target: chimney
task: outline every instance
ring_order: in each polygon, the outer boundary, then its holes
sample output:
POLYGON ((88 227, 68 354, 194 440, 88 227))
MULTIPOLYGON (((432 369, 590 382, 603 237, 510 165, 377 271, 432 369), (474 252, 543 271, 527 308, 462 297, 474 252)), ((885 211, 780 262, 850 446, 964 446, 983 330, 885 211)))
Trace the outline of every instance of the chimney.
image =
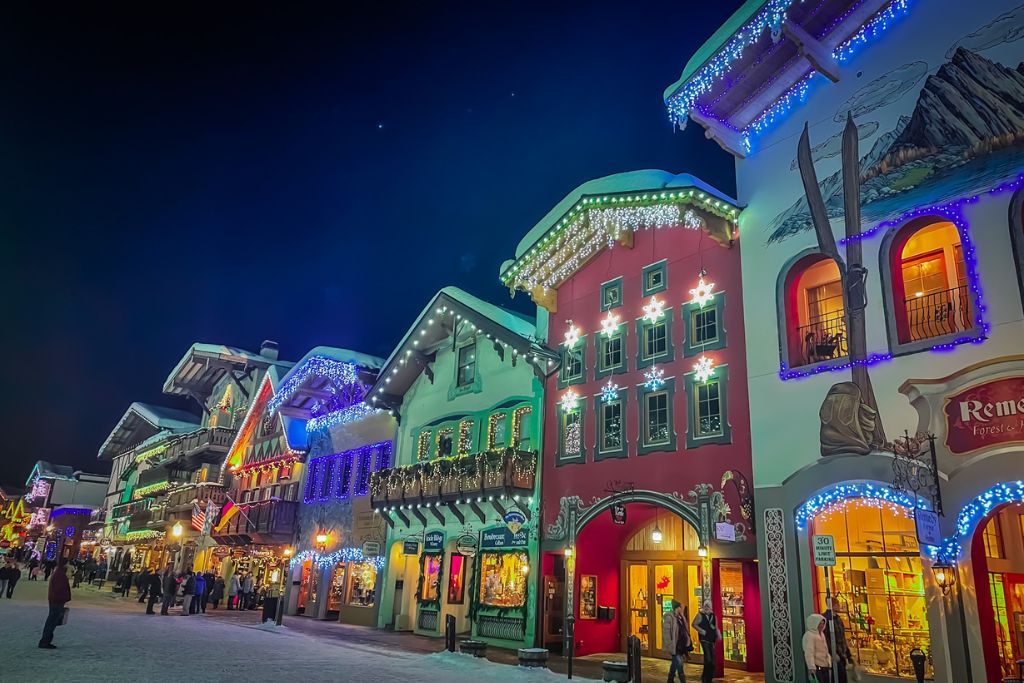
POLYGON ((265 340, 261 343, 260 350, 260 355, 265 358, 276 361, 279 356, 279 350, 277 342, 270 340, 265 340))

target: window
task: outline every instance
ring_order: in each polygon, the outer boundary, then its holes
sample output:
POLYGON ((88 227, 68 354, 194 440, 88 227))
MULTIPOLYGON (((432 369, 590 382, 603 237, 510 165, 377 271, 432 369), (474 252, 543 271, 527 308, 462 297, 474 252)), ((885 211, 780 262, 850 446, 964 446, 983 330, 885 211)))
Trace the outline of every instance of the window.
POLYGON ((686 383, 689 411, 686 448, 695 448, 710 444, 722 444, 731 443, 731 427, 727 418, 727 409, 728 365, 724 364, 714 368, 714 374, 707 382, 697 382, 694 373, 686 374, 686 383))
POLYGON ((1005 552, 999 519, 999 514, 994 514, 984 527, 983 538, 986 557, 990 559, 1005 559, 1005 552))
POLYGON ((656 363, 664 363, 671 362, 674 358, 674 349, 672 345, 672 333, 673 309, 669 308, 665 310, 660 318, 655 323, 643 317, 636 321, 636 329, 638 337, 637 368, 648 367, 656 363))
POLYGON ((597 367, 595 371, 595 380, 613 374, 625 372, 627 368, 625 353, 626 326, 623 322, 618 327, 616 332, 609 336, 602 332, 597 337, 597 367))
POLYGON ((669 397, 667 391, 659 391, 646 395, 644 406, 644 421, 645 443, 650 444, 661 444, 668 442, 670 428, 668 403, 669 397))
POLYGON ((339 498, 344 498, 348 496, 352 478, 353 468, 354 454, 350 452, 340 454, 339 459, 340 474, 337 479, 337 487, 334 492, 334 495, 339 498))
POLYGON ((514 443, 512 444, 516 449, 526 451, 530 450, 532 442, 532 427, 531 423, 532 413, 532 407, 526 406, 514 409, 512 419, 512 435, 514 443))
POLYGON ((674 423, 675 378, 666 378, 660 386, 655 389, 648 389, 644 383, 635 388, 638 402, 639 424, 637 450, 638 455, 656 452, 672 452, 676 450, 676 434, 674 423))
MULTIPOLYGON (((924 587, 924 570, 917 541, 912 511, 875 500, 854 498, 839 501, 827 507, 812 520, 808 534, 826 534, 834 536, 837 564, 830 573, 831 593, 834 597, 835 611, 846 627, 847 640, 856 661, 873 675, 915 678, 909 656, 910 649, 919 648, 927 652, 929 647, 929 626, 924 587)), ((820 613, 826 609, 825 597, 826 587, 824 568, 815 567, 815 611, 820 613)), ((933 678, 930 665, 926 664, 925 678, 933 678)))
POLYGON ((643 270, 643 295, 648 296, 666 290, 668 286, 667 281, 667 260, 662 260, 660 262, 646 266, 643 270))
POLYGON ((584 382, 586 373, 586 336, 580 336, 579 340, 571 348, 561 347, 561 366, 559 370, 559 388, 563 388, 569 385, 584 382))
POLYGON ((528 579, 528 572, 523 570, 530 565, 527 552, 518 552, 492 553, 487 552, 479 554, 480 576, 479 604, 503 608, 518 607, 525 605, 528 579))
POLYGON ((718 333, 717 314, 717 308, 710 308, 706 310, 696 310, 692 312, 691 324, 692 346, 703 346, 717 340, 718 333))
POLYGON ((719 391, 719 383, 716 379, 696 386, 696 394, 694 404, 696 426, 695 431, 697 436, 700 437, 720 434, 722 425, 719 391))
POLYGON ((893 301, 887 313, 890 330, 890 341, 895 345, 911 345, 910 351, 933 347, 935 338, 962 333, 974 329, 973 305, 959 232, 952 222, 925 218, 911 223, 894 233, 888 248, 889 267, 885 272, 893 301))
POLYGON ((457 387, 462 387, 474 384, 476 373, 476 344, 473 342, 458 349, 457 387))
POLYGON ((707 351, 717 350, 727 347, 727 336, 723 319, 726 296, 725 292, 719 292, 707 303, 702 307, 694 303, 686 303, 682 305, 683 319, 685 324, 684 337, 684 357, 690 357, 695 356, 707 351))
POLYGON ((667 351, 668 326, 667 321, 663 319, 646 327, 643 332, 643 338, 644 356, 651 357, 662 355, 667 351))
POLYGON ((464 603, 465 591, 465 569, 467 561, 465 555, 454 553, 450 555, 448 590, 448 597, 447 602, 451 605, 464 603))
POLYGON ((618 400, 602 403, 600 409, 601 416, 600 425, 600 447, 602 451, 612 451, 621 449, 623 440, 622 427, 622 403, 618 400))
POLYGON ((374 453, 371 447, 367 447, 359 450, 355 456, 357 458, 356 479, 353 495, 359 496, 364 495, 368 492, 370 476, 372 472, 373 458, 374 453))
POLYGON ((377 577, 377 567, 372 561, 352 562, 350 568, 350 579, 347 605, 355 607, 374 607, 376 595, 375 588, 377 577))
POLYGON ((622 278, 620 277, 601 285, 601 311, 606 311, 621 306, 622 302, 622 278))
POLYGON ((785 357, 790 368, 843 358, 848 355, 848 337, 846 329, 846 313, 840 272, 837 263, 816 251, 801 258, 787 271, 783 292, 785 328, 783 334, 785 357))
POLYGON ((620 365, 622 361, 622 341, 621 336, 616 335, 607 339, 603 345, 602 354, 602 367, 607 368, 614 367, 620 365))
POLYGON ((585 439, 584 435, 586 402, 586 398, 580 397, 574 409, 566 410, 559 405, 557 409, 558 413, 558 450, 556 460, 556 466, 569 463, 580 463, 585 462, 585 439))
POLYGON ((318 489, 318 500, 328 500, 330 493, 330 487, 333 471, 335 464, 335 459, 328 457, 320 460, 317 464, 319 470, 318 489))
POLYGON ((439 600, 439 588, 442 556, 438 554, 423 554, 421 557, 421 579, 422 585, 419 597, 420 602, 430 602, 439 600))

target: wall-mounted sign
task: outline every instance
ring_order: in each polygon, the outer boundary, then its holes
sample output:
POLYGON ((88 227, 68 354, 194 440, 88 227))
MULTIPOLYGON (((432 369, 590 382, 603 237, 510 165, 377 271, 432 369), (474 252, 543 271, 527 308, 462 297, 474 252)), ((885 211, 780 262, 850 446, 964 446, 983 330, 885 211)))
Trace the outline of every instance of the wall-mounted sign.
POLYGON ((480 550, 511 548, 522 548, 528 546, 529 538, 529 531, 525 529, 521 529, 516 533, 513 534, 507 527, 501 527, 482 531, 480 537, 480 550))
POLYGON ((510 510, 504 515, 503 520, 510 531, 515 534, 519 531, 526 522, 526 518, 524 514, 517 510, 510 510))
POLYGON ((424 539, 424 553, 437 552, 443 552, 445 540, 445 534, 441 531, 433 531, 425 534, 424 539))
POLYGON ((940 546, 942 538, 939 523, 939 518, 937 513, 927 510, 915 509, 915 520, 917 532, 917 537, 920 544, 935 547, 940 546))
POLYGON ((627 520, 626 506, 622 503, 614 503, 610 508, 611 517, 614 524, 619 525, 625 525, 627 520))
POLYGON ((462 534, 456 541, 456 550, 458 553, 468 557, 474 557, 477 553, 478 548, 477 539, 475 536, 468 534, 462 534))
POLYGON ((381 547, 379 542, 375 541, 365 541, 362 545, 362 554, 364 558, 373 558, 379 556, 381 547))
POLYGON ((812 539, 813 562, 815 566, 822 567, 827 567, 836 566, 836 560, 834 538, 832 535, 814 535, 812 539))
POLYGON ((735 529, 735 525, 727 522, 716 522, 715 529, 716 538, 720 541, 735 542, 736 538, 735 529))
POLYGON ((1024 441, 1024 377, 1011 377, 983 383, 963 390, 946 398, 944 409, 946 425, 946 445, 952 454, 963 455, 991 446, 1024 441))
POLYGON ((403 555, 419 555, 419 542, 416 540, 405 540, 403 543, 403 555))

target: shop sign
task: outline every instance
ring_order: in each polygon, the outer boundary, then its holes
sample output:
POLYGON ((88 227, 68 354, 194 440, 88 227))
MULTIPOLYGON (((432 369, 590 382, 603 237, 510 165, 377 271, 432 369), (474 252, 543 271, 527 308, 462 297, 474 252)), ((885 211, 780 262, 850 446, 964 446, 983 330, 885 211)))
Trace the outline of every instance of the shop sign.
POLYGON ((614 524, 619 525, 625 525, 627 520, 626 506, 622 503, 614 503, 610 508, 611 517, 614 524))
POLYGON ((517 510, 511 510, 504 515, 503 520, 510 531, 515 534, 519 531, 526 522, 526 518, 524 514, 517 510))
POLYGON ((947 397, 944 408, 946 424, 946 445, 952 454, 963 455, 991 446, 1024 441, 1024 377, 1011 377, 988 382, 968 388, 954 395, 947 397))
POLYGON ((468 534, 464 534, 456 540, 456 550, 458 553, 468 557, 473 557, 478 553, 477 540, 475 536, 468 534))
POLYGON ((419 542, 416 540, 405 540, 403 543, 403 555, 419 555, 419 542))
POLYGON ((716 538, 720 541, 735 542, 736 538, 735 529, 735 525, 727 522, 716 522, 716 538))
POLYGON ((362 554, 364 558, 372 558, 380 556, 380 543, 376 541, 365 541, 362 546, 362 554))
POLYGON ((836 566, 836 559, 834 541, 833 535, 814 535, 812 539, 813 559, 814 565, 821 567, 829 567, 836 566))
POLYGON ((527 547, 529 540, 529 530, 521 529, 516 533, 512 533, 510 529, 506 528, 497 528, 495 529, 485 530, 481 532, 480 549, 485 550, 511 548, 522 548, 527 547))
POLYGON ((424 553, 437 552, 442 552, 444 547, 445 537, 444 532, 438 531, 426 533, 424 537, 424 553))
POLYGON ((936 512, 920 509, 915 509, 915 520, 918 540, 920 544, 935 547, 940 546, 942 539, 939 524, 939 518, 936 512))

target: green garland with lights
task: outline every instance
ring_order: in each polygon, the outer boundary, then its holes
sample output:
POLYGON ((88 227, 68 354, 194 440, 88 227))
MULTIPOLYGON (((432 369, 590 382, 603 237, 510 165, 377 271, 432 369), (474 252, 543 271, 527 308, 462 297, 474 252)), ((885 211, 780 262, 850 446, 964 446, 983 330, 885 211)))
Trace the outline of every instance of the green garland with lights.
POLYGON ((420 609, 436 610, 440 613, 440 605, 441 589, 444 566, 444 552, 423 552, 420 556, 420 569, 416 592, 416 598, 420 609), (422 600, 423 593, 425 558, 428 556, 440 556, 437 577, 437 598, 430 600, 422 600))

